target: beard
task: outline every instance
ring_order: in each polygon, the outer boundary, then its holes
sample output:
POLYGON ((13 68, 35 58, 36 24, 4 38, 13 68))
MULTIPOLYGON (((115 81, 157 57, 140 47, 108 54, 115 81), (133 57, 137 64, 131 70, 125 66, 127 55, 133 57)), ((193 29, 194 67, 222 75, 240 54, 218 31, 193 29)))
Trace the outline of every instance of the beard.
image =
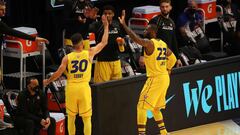
POLYGON ((161 12, 162 16, 167 17, 168 16, 170 12, 161 12))

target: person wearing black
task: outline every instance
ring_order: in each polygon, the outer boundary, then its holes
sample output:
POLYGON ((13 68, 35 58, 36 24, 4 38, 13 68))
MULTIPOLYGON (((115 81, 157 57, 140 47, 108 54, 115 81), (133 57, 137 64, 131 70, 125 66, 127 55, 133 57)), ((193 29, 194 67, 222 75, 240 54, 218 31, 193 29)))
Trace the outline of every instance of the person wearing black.
POLYGON ((236 26, 236 32, 235 37, 236 41, 234 42, 236 42, 238 54, 239 54, 240 46, 240 20, 238 20, 236 26))
MULTIPOLYGON (((113 20, 114 14, 115 16, 115 11, 114 7, 110 5, 107 5, 103 7, 103 14, 106 15, 109 23, 109 32, 108 45, 104 47, 104 49, 96 56, 97 61, 95 65, 94 76, 94 82, 96 83, 105 82, 111 80, 117 80, 122 78, 121 64, 120 59, 120 53, 122 50, 118 47, 118 43, 116 41, 118 37, 123 37, 124 34, 120 24, 118 20, 113 20)), ((95 33, 96 41, 98 44, 101 40, 101 38, 103 34, 103 26, 102 22, 99 21, 94 23, 90 25, 89 30, 89 32, 91 32, 95 33)))
POLYGON ((27 89, 23 91, 20 92, 17 99, 17 108, 16 115, 14 119, 14 124, 17 129, 23 129, 24 131, 23 135, 35 135, 39 134, 40 129, 46 129, 48 133, 48 135, 55 135, 55 133, 56 123, 54 119, 49 116, 49 112, 47 106, 47 98, 45 94, 40 88, 39 90, 39 84, 37 79, 35 78, 29 78, 27 81, 27 89))
POLYGON ((96 8, 90 0, 64 0, 64 10, 63 14, 64 18, 64 27, 65 31, 64 40, 64 45, 67 45, 67 47, 72 47, 72 43, 70 39, 72 35, 76 33, 79 33, 84 37, 82 38, 87 39, 88 33, 88 28, 91 23, 95 22, 96 18, 97 18, 98 8, 96 8))
POLYGON ((205 35, 203 29, 202 31, 203 23, 203 17, 202 12, 198 10, 198 6, 195 0, 188 0, 188 6, 183 13, 181 13, 178 19, 177 26, 179 30, 182 43, 185 45, 191 44, 196 44, 197 41, 195 40, 198 38, 203 38, 204 36, 205 35), (194 33, 195 31, 196 33, 196 34, 194 33), (197 31, 199 32, 196 32, 197 31))
MULTIPOLYGON (((160 3, 160 6, 161 14, 155 17, 150 20, 149 24, 156 24, 158 28, 157 34, 157 38, 158 38, 164 41, 173 52, 177 58, 178 59, 176 65, 176 67, 181 67, 182 65, 181 61, 179 58, 179 54, 177 41, 176 36, 176 30, 174 21, 169 17, 170 11, 172 10, 171 1, 172 0, 160 0, 159 5, 160 3)), ((139 60, 139 64, 141 68, 142 67, 144 66, 144 62, 143 57, 142 55, 139 60)))
MULTIPOLYGON (((39 37, 35 37, 24 33, 16 30, 12 28, 11 28, 0 19, 0 40, 2 43, 3 39, 3 34, 17 37, 24 39, 30 40, 33 41, 37 41, 39 43, 43 42, 48 44, 50 42, 47 39, 39 37)), ((4 17, 6 12, 6 5, 4 1, 5 0, 0 0, 0 17, 4 17)))

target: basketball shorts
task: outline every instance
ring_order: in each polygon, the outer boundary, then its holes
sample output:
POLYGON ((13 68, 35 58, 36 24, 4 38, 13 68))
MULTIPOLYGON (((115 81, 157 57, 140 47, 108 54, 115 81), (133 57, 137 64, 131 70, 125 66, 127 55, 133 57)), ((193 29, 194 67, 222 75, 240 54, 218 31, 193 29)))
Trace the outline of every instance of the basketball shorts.
POLYGON ((96 83, 105 82, 111 80, 117 80, 122 78, 122 73, 121 64, 120 60, 116 60, 118 61, 103 62, 97 61, 95 65, 94 76, 94 82, 96 83))
POLYGON ((92 115, 92 102, 91 93, 91 89, 88 82, 83 82, 85 83, 67 83, 65 92, 66 100, 66 111, 68 115, 70 115, 74 116, 77 114, 82 117, 88 117, 92 115))
POLYGON ((149 77, 145 83, 140 95, 138 103, 138 107, 144 109, 149 110, 160 109, 164 109, 166 104, 166 99, 165 99, 168 87, 169 87, 170 82, 169 75, 161 75, 157 77, 149 77))

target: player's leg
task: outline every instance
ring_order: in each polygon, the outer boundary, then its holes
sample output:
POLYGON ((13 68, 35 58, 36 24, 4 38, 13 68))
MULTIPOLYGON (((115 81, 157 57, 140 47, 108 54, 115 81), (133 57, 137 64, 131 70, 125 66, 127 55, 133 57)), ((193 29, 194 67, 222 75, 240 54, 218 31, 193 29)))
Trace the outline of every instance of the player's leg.
POLYGON ((111 70, 112 71, 109 65, 109 62, 99 62, 98 60, 95 64, 94 73, 94 83, 96 83, 105 82, 110 80, 112 72, 111 74, 111 70))
POLYGON ((81 95, 80 93, 78 103, 79 109, 78 107, 79 111, 79 116, 81 116, 83 121, 84 127, 84 135, 91 135, 92 127, 91 119, 92 113, 92 103, 91 105, 92 101, 91 94, 91 89, 88 83, 84 84, 81 84, 82 86, 80 91, 81 95))
POLYGON ((75 135, 76 130, 75 123, 76 116, 78 112, 77 101, 77 95, 78 97, 77 93, 78 89, 77 90, 76 86, 68 84, 69 85, 66 85, 65 95, 66 99, 66 110, 68 118, 68 131, 69 135, 75 135))
POLYGON ((89 117, 82 117, 83 122, 84 126, 84 135, 91 135, 92 124, 91 123, 91 116, 87 116, 89 117))
POLYGON ((121 62, 120 60, 116 60, 118 61, 110 62, 110 66, 113 71, 112 72, 111 79, 109 80, 118 80, 122 78, 122 75, 121 62))
POLYGON ((146 134, 146 130, 147 114, 147 109, 151 108, 151 105, 150 107, 147 101, 147 98, 150 96, 148 95, 151 90, 152 89, 150 89, 152 85, 151 84, 153 83, 153 79, 149 78, 148 78, 144 85, 144 86, 140 94, 140 95, 137 107, 137 117, 138 133, 140 135, 144 135, 146 134))
POLYGON ((75 123, 76 115, 74 115, 68 114, 68 134, 71 135, 75 135, 76 134, 76 130, 75 123))
POLYGON ((158 109, 154 109, 152 112, 155 120, 158 125, 159 129, 161 135, 167 135, 168 132, 167 131, 163 120, 163 116, 160 110, 158 109))
POLYGON ((144 109, 139 106, 137 108, 137 121, 138 131, 138 135, 146 135, 146 129, 147 115, 147 110, 144 109))
POLYGON ((166 96, 167 90, 169 86, 169 77, 168 75, 165 75, 161 76, 158 80, 160 84, 161 81, 161 86, 157 89, 160 91, 159 96, 157 99, 157 102, 154 109, 152 111, 153 115, 155 120, 158 125, 160 134, 163 135, 167 135, 168 132, 167 132, 164 122, 163 116, 161 111, 159 110, 161 109, 165 109, 166 103, 166 96))

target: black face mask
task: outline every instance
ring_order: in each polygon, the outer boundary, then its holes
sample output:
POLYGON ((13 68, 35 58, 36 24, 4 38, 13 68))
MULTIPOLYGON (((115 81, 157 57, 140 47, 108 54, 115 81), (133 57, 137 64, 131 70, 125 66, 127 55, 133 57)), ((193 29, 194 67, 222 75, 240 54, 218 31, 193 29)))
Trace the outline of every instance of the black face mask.
POLYGON ((36 85, 34 88, 31 89, 36 92, 40 90, 39 84, 37 87, 36 85))
POLYGON ((196 13, 197 10, 192 8, 191 8, 187 10, 189 15, 192 16, 196 13))
POLYGON ((195 14, 197 10, 195 9, 191 9, 193 8, 187 10, 188 16, 190 20, 194 20, 195 18, 195 14))

